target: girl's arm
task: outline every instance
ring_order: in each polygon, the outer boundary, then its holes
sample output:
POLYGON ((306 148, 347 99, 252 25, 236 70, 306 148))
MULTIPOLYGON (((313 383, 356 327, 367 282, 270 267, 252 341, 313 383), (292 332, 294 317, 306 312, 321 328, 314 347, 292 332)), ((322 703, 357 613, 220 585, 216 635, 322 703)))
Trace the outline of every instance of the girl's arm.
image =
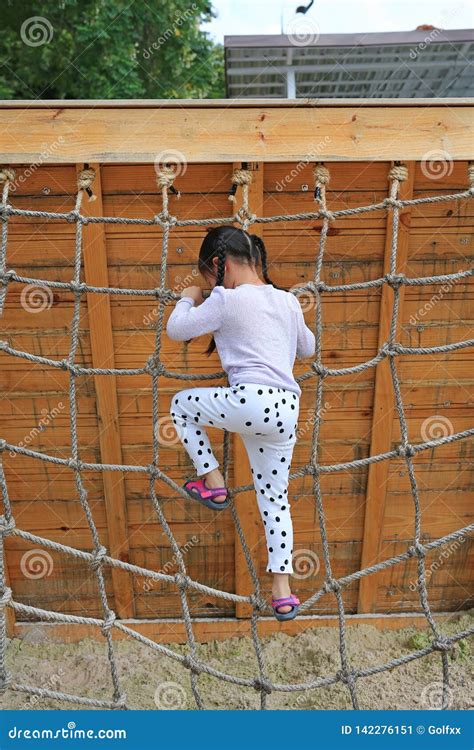
POLYGON ((184 341, 200 336, 207 333, 212 333, 219 329, 223 322, 225 306, 225 295, 223 286, 215 286, 209 295, 200 305, 196 306, 193 298, 185 295, 178 300, 174 309, 168 319, 166 330, 167 335, 173 340, 184 341))
POLYGON ((297 342, 296 355, 297 359, 302 359, 311 356, 315 353, 315 337, 313 333, 306 324, 300 302, 296 298, 297 306, 297 342))

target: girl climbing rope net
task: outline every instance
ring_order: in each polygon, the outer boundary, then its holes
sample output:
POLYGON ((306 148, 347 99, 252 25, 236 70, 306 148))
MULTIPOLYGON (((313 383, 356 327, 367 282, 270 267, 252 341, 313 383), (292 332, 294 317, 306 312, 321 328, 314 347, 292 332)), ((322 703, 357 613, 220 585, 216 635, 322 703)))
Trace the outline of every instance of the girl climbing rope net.
POLYGON ((211 230, 202 243, 198 264, 199 270, 212 287, 211 294, 205 299, 199 286, 185 287, 168 320, 167 335, 174 340, 186 340, 209 333, 215 334, 206 353, 217 349, 230 385, 183 389, 172 399, 170 413, 177 432, 196 469, 198 478, 186 482, 183 487, 190 495, 208 507, 220 512, 230 504, 218 462, 212 450, 205 427, 212 426, 240 434, 248 455, 259 508, 264 527, 268 554, 267 572, 273 574, 272 605, 277 620, 287 620, 296 617, 300 600, 290 591, 289 576, 292 572, 293 532, 288 485, 289 472, 296 438, 301 390, 291 371, 296 358, 311 357, 315 351, 315 336, 305 323, 300 303, 293 294, 275 285, 268 276, 265 243, 256 235, 250 235, 244 230, 225 225, 211 230), (256 268, 261 264, 265 282, 260 280, 256 268))

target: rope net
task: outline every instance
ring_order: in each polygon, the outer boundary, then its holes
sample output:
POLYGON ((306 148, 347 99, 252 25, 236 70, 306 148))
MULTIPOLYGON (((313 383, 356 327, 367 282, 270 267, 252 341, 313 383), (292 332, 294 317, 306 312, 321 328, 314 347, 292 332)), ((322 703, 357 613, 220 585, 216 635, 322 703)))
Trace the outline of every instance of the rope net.
MULTIPOLYGON (((395 341, 401 286, 454 282, 472 276, 473 269, 445 275, 409 278, 397 271, 399 212, 405 207, 474 197, 474 162, 468 165, 469 188, 462 192, 407 200, 398 200, 399 184, 407 178, 407 166, 396 162, 389 172, 389 196, 379 203, 331 212, 326 206, 326 188, 331 174, 321 161, 314 166, 315 200, 319 202, 318 211, 259 217, 249 211, 250 169, 235 170, 229 199, 235 201, 237 186, 242 188, 242 206, 230 217, 181 221, 169 212, 169 191, 180 197, 173 185, 174 171, 167 164, 157 169, 157 183, 162 195, 162 211, 152 218, 88 217, 80 213, 84 191, 94 200, 91 188, 96 172, 85 168, 78 176, 75 208, 67 213, 15 209, 8 201, 9 187, 16 174, 11 167, 0 168, 0 180, 3 184, 1 209, 0 306, 1 315, 9 283, 15 282, 71 291, 74 295, 69 357, 57 361, 11 347, 6 341, 0 341, 0 349, 8 355, 69 372, 71 456, 63 459, 0 440, 0 457, 5 450, 69 468, 74 472, 77 494, 90 528, 94 548, 89 552, 68 546, 17 528, 1 462, 0 477, 3 508, 0 524, 0 695, 8 688, 41 697, 109 709, 130 709, 119 678, 112 637, 114 629, 183 665, 189 672, 191 689, 198 709, 204 708, 199 686, 199 675, 204 673, 238 686, 253 688, 260 693, 260 709, 267 709, 267 696, 275 691, 293 692, 318 689, 340 682, 347 686, 353 708, 358 709, 357 681, 439 651, 443 677, 442 708, 447 709, 449 690, 448 654, 454 643, 474 633, 474 627, 447 637, 437 626, 428 601, 425 568, 425 554, 473 531, 474 523, 422 545, 420 498, 412 459, 417 453, 474 435, 474 428, 413 445, 409 443, 407 424, 395 359, 396 355, 444 353, 474 345, 474 339, 433 347, 406 347, 395 341), (189 501, 187 493, 159 468, 159 443, 156 430, 152 430, 152 463, 146 466, 86 463, 81 460, 77 432, 76 380, 79 376, 148 374, 151 379, 153 425, 159 421, 159 377, 187 380, 214 380, 227 376, 223 371, 207 374, 184 374, 167 370, 160 357, 165 305, 181 296, 165 286, 170 231, 173 227, 202 226, 237 223, 245 230, 250 224, 295 220, 300 219, 323 219, 313 280, 290 290, 297 295, 310 293, 316 295, 315 359, 308 371, 297 377, 298 383, 317 376, 315 410, 309 463, 289 475, 290 479, 311 475, 320 528, 325 574, 324 584, 300 606, 301 615, 329 592, 336 598, 339 628, 340 668, 334 674, 296 684, 275 683, 269 678, 257 626, 261 615, 274 613, 261 594, 260 583, 233 500, 239 493, 253 489, 252 485, 229 488, 230 506, 254 589, 247 597, 205 586, 187 575, 183 556, 165 516, 155 490, 155 479, 165 482, 171 490, 189 501), (414 538, 406 551, 343 577, 333 577, 320 478, 323 473, 345 471, 401 456, 405 459, 409 475, 414 511, 414 538), (48 622, 99 626, 106 640, 113 690, 111 700, 92 698, 15 682, 6 667, 7 607, 18 615, 48 622), (405 561, 416 557, 418 598, 431 633, 430 645, 370 669, 355 669, 348 657, 343 589, 354 581, 405 561), (325 378, 365 371, 382 361, 388 356, 402 440, 395 450, 344 463, 321 465, 316 458, 325 378), (150 500, 172 548, 179 570, 174 576, 112 558, 101 543, 83 481, 82 470, 129 472, 140 472, 148 475, 150 500), (8 535, 87 562, 96 576, 103 618, 85 617, 37 608, 15 601, 5 579, 4 539, 8 535), (154 352, 141 368, 85 368, 75 363, 79 340, 79 316, 82 294, 87 293, 149 297, 158 299, 154 352), (94 223, 154 225, 163 229, 160 285, 152 289, 132 289, 94 286, 80 281, 83 226, 94 223), (322 294, 380 287, 387 283, 393 290, 393 304, 389 337, 374 357, 356 366, 336 369, 326 367, 321 360, 322 294), (178 587, 189 652, 184 655, 150 639, 122 623, 108 604, 104 579, 104 567, 115 568, 178 587), (328 286, 320 279, 329 225, 340 217, 358 215, 380 209, 392 212, 390 271, 380 278, 359 283, 328 286), (252 607, 250 627, 259 673, 253 680, 226 673, 198 659, 187 591, 191 589, 236 603, 243 602, 252 607), (12 215, 75 222, 74 278, 68 283, 25 277, 7 268, 8 221, 12 215)), ((228 487, 229 451, 229 432, 223 431, 223 473, 228 487)))

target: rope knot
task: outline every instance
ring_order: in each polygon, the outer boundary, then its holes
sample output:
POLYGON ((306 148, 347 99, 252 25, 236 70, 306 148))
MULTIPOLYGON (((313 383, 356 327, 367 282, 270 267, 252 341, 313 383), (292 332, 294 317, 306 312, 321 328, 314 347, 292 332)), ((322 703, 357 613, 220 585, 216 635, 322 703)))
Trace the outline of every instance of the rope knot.
POLYGON ((322 209, 318 212, 322 217, 326 218, 330 221, 335 221, 336 219, 335 214, 332 212, 326 209, 322 209))
POLYGON ((447 651, 451 650, 454 646, 443 636, 438 637, 440 638, 435 639, 432 643, 433 649, 441 651, 447 651))
POLYGON ((0 608, 4 608, 6 606, 11 602, 12 598, 12 589, 6 586, 3 592, 0 597, 0 608))
POLYGON ((163 165, 156 170, 157 175, 156 180, 158 188, 162 189, 172 187, 173 183, 176 176, 176 173, 173 168, 163 165))
POLYGON ((395 356, 400 353, 401 349, 401 345, 395 342, 385 342, 382 346, 380 352, 386 356, 395 356))
POLYGON ((314 179, 316 183, 327 185, 330 181, 330 173, 328 168, 322 165, 318 165, 314 167, 313 172, 314 179))
POLYGON ((338 670, 336 673, 336 677, 342 682, 347 685, 353 685, 356 677, 358 676, 357 670, 338 670))
POLYGON ((336 593, 341 591, 342 587, 339 582, 335 578, 331 578, 326 581, 325 582, 323 587, 326 592, 327 593, 332 592, 336 593))
POLYGON ((260 612, 264 611, 268 609, 267 603, 262 602, 261 598, 253 591, 249 596, 249 601, 255 611, 260 612))
POLYGON ((99 548, 96 548, 93 553, 93 558, 90 562, 91 567, 95 572, 100 568, 107 553, 107 549, 102 545, 100 545, 99 548))
POLYGON ((251 170, 239 169, 235 169, 233 173, 232 179, 232 183, 238 186, 246 185, 250 185, 252 181, 253 177, 251 170))
POLYGON ((406 443, 405 445, 401 444, 398 447, 398 453, 399 455, 404 457, 411 456, 415 455, 416 452, 413 445, 406 443))
POLYGON ((7 443, 5 439, 1 438, 0 439, 0 453, 4 451, 6 447, 7 443))
POLYGON ((198 674, 202 673, 203 670, 201 664, 190 655, 188 654, 183 657, 183 666, 195 673, 198 674))
POLYGON ((12 280, 14 279, 16 275, 16 271, 12 269, 9 269, 3 273, 0 279, 0 283, 5 286, 12 280))
POLYGON ((325 367, 322 363, 313 362, 311 366, 312 366, 313 370, 322 378, 323 378, 329 375, 329 369, 325 367))
POLYGON ((425 551, 425 547, 418 541, 416 541, 413 545, 409 547, 408 552, 412 557, 424 557, 426 552, 425 551))
POLYGON ((108 609, 107 613, 101 628, 102 633, 105 635, 110 631, 113 626, 116 619, 116 615, 113 610, 108 609))
POLYGON ((272 683, 267 680, 258 677, 254 679, 253 685, 255 689, 263 691, 268 694, 272 693, 273 689, 272 683))
POLYGON ((5 536, 11 534, 14 529, 15 529, 16 525, 15 519, 13 518, 7 520, 3 514, 0 518, 0 535, 5 536))
POLYGON ((473 188, 474 190, 474 162, 470 162, 468 165, 468 179, 472 190, 473 188))
POLYGON ((157 352, 155 352, 151 355, 150 355, 144 367, 144 371, 151 375, 155 374, 160 375, 165 373, 165 367, 163 363, 159 359, 157 352))
POLYGON ((399 182, 404 181, 408 178, 408 169, 406 165, 402 164, 398 164, 391 167, 389 174, 389 180, 398 180, 399 182))
POLYGON ((95 179, 96 173, 93 168, 88 168, 79 172, 77 179, 77 186, 79 190, 85 190, 90 189, 92 184, 95 179))
POLYGON ((73 223, 77 221, 80 216, 80 212, 76 209, 72 209, 65 217, 66 219, 69 223, 73 223))
POLYGON ((385 206, 389 206, 396 207, 400 209, 404 208, 403 207, 403 203, 397 199, 395 198, 390 197, 386 197, 383 202, 385 206))
POLYGON ((116 700, 114 706, 114 708, 120 709, 126 706, 127 697, 127 693, 122 693, 116 700))
POLYGON ((179 588, 186 589, 188 588, 188 584, 189 582, 187 576, 183 575, 182 573, 178 571, 174 576, 174 579, 178 587, 179 588))
POLYGON ((397 288, 402 284, 406 283, 406 277, 404 273, 395 274, 387 273, 383 277, 388 284, 393 288, 397 288))
POLYGON ((0 183, 3 183, 9 181, 9 182, 13 182, 16 174, 16 170, 10 167, 0 167, 0 183))

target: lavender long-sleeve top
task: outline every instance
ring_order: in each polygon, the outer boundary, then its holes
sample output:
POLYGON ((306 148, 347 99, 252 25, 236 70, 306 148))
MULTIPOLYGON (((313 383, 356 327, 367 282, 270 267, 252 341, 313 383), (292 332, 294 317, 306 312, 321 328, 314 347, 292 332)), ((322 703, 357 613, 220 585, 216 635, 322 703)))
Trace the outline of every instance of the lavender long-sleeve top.
POLYGON ((305 322, 300 302, 293 293, 274 288, 271 284, 258 285, 244 282, 233 289, 215 286, 208 297, 198 306, 189 295, 179 299, 167 322, 166 333, 173 340, 182 341, 210 333, 214 335, 217 351, 231 386, 248 382, 282 387, 301 395, 301 390, 292 372, 295 359, 301 359, 312 356, 315 351, 315 337, 305 322))

